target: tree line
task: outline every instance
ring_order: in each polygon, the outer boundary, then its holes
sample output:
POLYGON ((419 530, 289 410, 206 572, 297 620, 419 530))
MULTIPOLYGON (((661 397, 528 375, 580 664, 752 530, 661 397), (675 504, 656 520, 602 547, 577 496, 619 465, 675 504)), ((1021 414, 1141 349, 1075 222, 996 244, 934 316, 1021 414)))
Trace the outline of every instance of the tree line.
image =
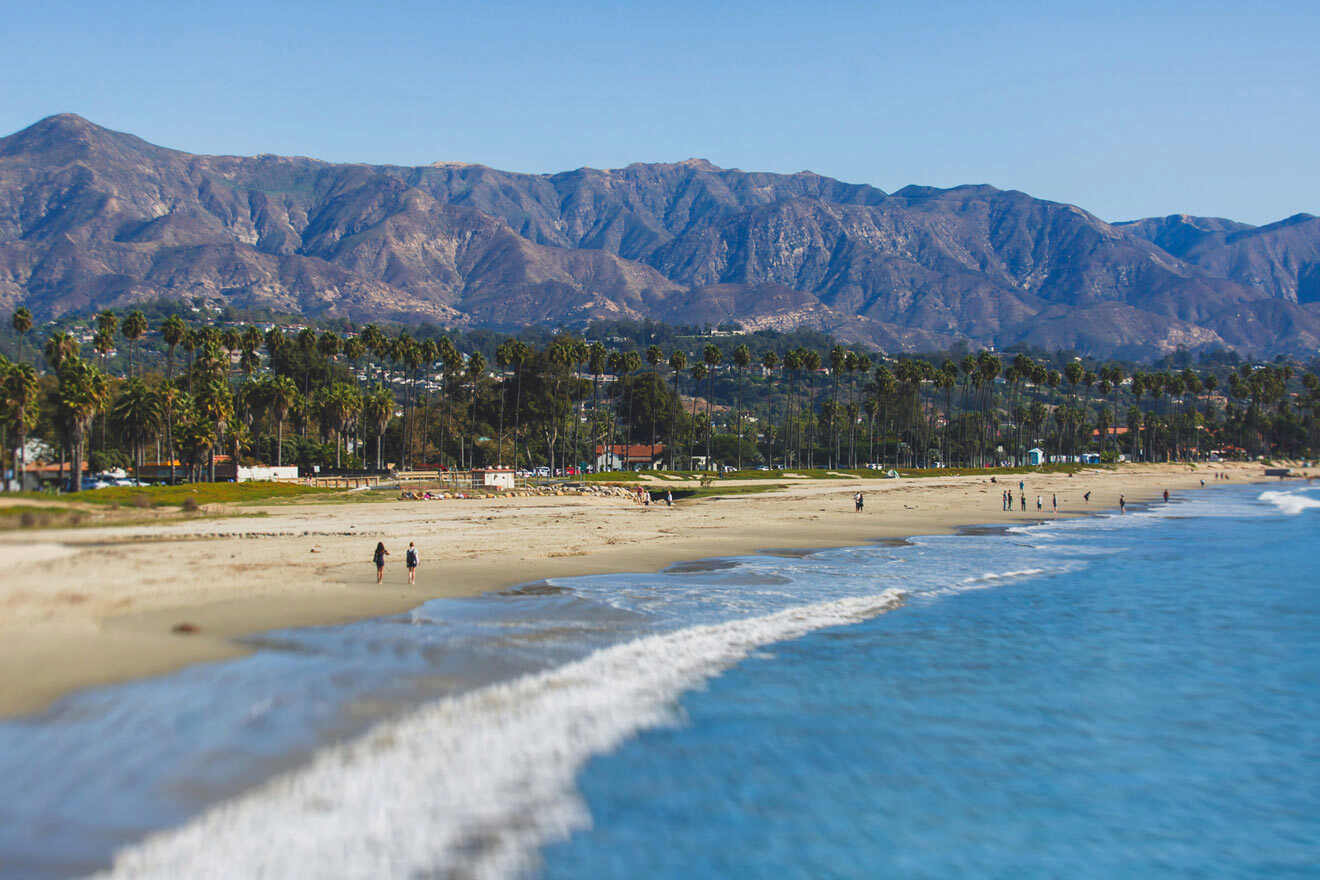
POLYGON ((419 337, 369 324, 352 333, 311 327, 193 324, 172 313, 152 327, 143 312, 100 313, 83 339, 59 328, 35 342, 31 312, 19 307, 9 322, 19 342, 15 359, 0 357, 0 424, 7 465, 22 473, 29 439, 39 439, 55 450, 58 462, 87 462, 93 471, 163 461, 170 479, 215 479, 215 457, 328 471, 487 466, 567 468, 595 464, 597 449, 625 445, 650 451, 646 458, 670 469, 739 468, 983 467, 1022 464, 1035 446, 1051 457, 1168 461, 1208 457, 1310 456, 1316 448, 1320 383, 1315 372, 1287 363, 1148 369, 1119 363, 985 351, 891 358, 837 344, 784 346, 747 337, 669 337, 674 346, 640 345, 617 334, 596 342, 565 332, 542 335, 539 343, 512 336, 493 341, 491 358, 475 347, 465 352, 448 336, 419 337))

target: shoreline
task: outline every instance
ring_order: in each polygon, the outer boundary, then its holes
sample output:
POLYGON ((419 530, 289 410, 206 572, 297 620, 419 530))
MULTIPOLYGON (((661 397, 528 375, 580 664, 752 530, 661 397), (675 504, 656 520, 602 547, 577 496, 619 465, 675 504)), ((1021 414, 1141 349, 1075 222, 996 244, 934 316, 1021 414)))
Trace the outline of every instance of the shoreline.
POLYGON ((7 573, 0 595, 6 613, 0 629, 0 720, 41 713, 60 698, 76 691, 160 675, 194 664, 236 658, 254 650, 238 640, 272 630, 333 625, 412 610, 430 599, 468 597, 552 578, 660 570, 674 564, 724 557, 856 546, 981 526, 1011 525, 1116 511, 1119 492, 1134 502, 1158 499, 1163 489, 1186 490, 1266 481, 1258 465, 1224 463, 1192 469, 1185 465, 1141 465, 1069 475, 1007 475, 998 484, 981 475, 896 480, 770 481, 787 487, 763 493, 646 507, 614 499, 535 497, 440 502, 302 503, 262 507, 263 517, 31 532, 0 537, 0 564, 7 573), (993 507, 995 494, 1021 480, 1027 481, 1027 496, 1044 495, 1045 510, 1008 513, 993 507), (376 586, 368 552, 378 539, 393 547, 384 585, 376 586), (408 540, 416 540, 423 559, 415 587, 407 586, 401 559, 408 540), (859 489, 867 494, 865 512, 853 513, 851 497, 859 489), (1227 483, 1209 478, 1216 470, 1233 475, 1227 483), (1059 514, 1049 512, 1052 494, 1060 495, 1059 514), (180 623, 196 628, 190 635, 173 632, 180 623), (1079 497, 1088 489, 1094 493, 1088 506, 1079 497))

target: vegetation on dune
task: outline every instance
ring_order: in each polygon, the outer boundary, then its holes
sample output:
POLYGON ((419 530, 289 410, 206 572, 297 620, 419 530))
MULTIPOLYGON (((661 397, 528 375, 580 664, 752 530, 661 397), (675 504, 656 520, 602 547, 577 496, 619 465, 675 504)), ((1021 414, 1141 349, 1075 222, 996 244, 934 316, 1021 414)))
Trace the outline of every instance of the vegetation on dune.
POLYGON ((247 482, 243 483, 188 483, 174 486, 112 487, 86 491, 79 494, 77 500, 98 504, 114 504, 136 507, 183 507, 189 501, 198 506, 213 504, 237 504, 291 500, 305 498, 309 496, 324 497, 338 491, 284 483, 264 482, 247 482))

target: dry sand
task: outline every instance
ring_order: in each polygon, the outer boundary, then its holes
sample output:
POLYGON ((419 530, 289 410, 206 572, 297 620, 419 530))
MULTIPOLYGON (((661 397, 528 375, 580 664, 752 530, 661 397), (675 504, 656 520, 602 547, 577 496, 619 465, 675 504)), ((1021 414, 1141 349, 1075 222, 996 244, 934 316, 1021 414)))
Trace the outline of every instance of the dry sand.
POLYGON ((1048 519, 1051 494, 1058 493, 1061 516, 1114 510, 1121 492, 1133 502, 1199 486, 1201 478, 1210 489, 1262 478, 1259 465, 1139 466, 1067 476, 1027 475, 1028 513, 1000 511, 1000 491, 1017 487, 1019 476, 881 480, 793 481, 773 492, 646 507, 614 498, 532 497, 481 500, 297 503, 242 510, 264 514, 127 526, 12 532, 0 539, 0 716, 33 712, 76 689, 162 673, 184 665, 235 656, 245 650, 233 638, 275 628, 331 624, 407 610, 433 597, 471 595, 550 577, 624 571, 653 571, 679 561, 781 548, 818 548, 947 531, 973 524, 1036 521, 1035 494, 1043 495, 1048 519), (415 586, 408 586, 402 556, 409 540, 417 542, 422 561, 415 586), (379 540, 391 551, 384 584, 377 587, 370 554, 379 540), (851 495, 866 492, 865 512, 854 514, 851 495), (1210 478, 1215 469, 1233 474, 1228 483, 1210 478), (196 630, 176 633, 180 623, 196 630))

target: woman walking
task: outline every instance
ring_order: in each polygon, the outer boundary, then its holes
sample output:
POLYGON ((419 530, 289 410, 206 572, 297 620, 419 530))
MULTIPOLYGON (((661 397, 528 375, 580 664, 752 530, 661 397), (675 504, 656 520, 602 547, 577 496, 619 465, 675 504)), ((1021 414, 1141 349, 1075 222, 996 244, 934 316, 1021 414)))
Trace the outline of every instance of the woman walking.
POLYGON ((383 583, 383 577, 385 562, 385 557, 389 555, 388 551, 385 548, 384 543, 379 541, 373 556, 377 571, 377 584, 383 583))
POLYGON ((410 542, 405 557, 409 584, 415 584, 415 575, 419 560, 417 551, 413 542, 410 542))

